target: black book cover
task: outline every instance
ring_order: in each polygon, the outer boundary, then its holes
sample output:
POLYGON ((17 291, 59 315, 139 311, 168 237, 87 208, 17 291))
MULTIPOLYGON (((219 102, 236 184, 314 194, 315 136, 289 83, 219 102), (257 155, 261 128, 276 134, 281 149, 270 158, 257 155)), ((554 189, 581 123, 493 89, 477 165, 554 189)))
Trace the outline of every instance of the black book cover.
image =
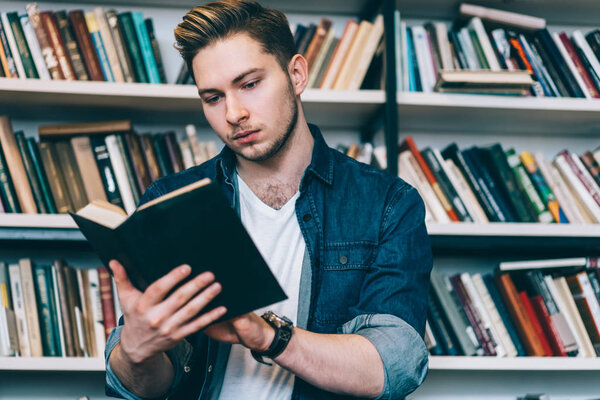
POLYGON ((93 150, 97 165, 108 201, 113 204, 124 209, 124 206, 111 163, 109 154, 106 147, 104 136, 94 135, 90 135, 91 146, 93 150))
POLYGON ((298 53, 304 55, 306 52, 314 35, 316 31, 317 26, 314 24, 310 24, 302 36, 298 45, 297 50, 298 53))
POLYGON ((213 271, 216 281, 222 285, 222 292, 204 309, 203 313, 222 305, 227 308, 227 312, 220 320, 226 320, 286 299, 286 296, 223 193, 217 184, 197 182, 190 186, 190 191, 183 188, 177 195, 173 192, 163 197, 162 201, 147 203, 147 207, 140 207, 115 229, 111 229, 74 213, 70 213, 82 232, 105 265, 112 259, 117 259, 124 267, 133 285, 141 291, 149 285, 181 264, 189 264, 193 271, 186 281, 206 271, 213 271))
POLYGON ((544 46, 541 43, 539 36, 531 36, 529 42, 531 46, 535 49, 541 58, 542 62, 559 92, 562 97, 571 97, 568 90, 551 60, 551 57, 544 46))

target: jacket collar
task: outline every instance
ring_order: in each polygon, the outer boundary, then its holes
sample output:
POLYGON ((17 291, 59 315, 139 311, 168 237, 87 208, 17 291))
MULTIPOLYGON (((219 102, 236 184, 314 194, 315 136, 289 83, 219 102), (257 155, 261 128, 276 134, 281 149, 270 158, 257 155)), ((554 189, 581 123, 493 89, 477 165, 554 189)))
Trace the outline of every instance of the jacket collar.
MULTIPOLYGON (((322 181, 331 186, 333 182, 333 173, 334 163, 332 151, 327 145, 322 135, 320 130, 316 125, 308 124, 309 128, 314 140, 311 162, 306 171, 302 180, 301 187, 303 186, 307 172, 311 172, 322 181)), ((236 157, 234 152, 225 145, 217 158, 217 170, 222 173, 226 181, 232 182, 236 164, 236 157)))

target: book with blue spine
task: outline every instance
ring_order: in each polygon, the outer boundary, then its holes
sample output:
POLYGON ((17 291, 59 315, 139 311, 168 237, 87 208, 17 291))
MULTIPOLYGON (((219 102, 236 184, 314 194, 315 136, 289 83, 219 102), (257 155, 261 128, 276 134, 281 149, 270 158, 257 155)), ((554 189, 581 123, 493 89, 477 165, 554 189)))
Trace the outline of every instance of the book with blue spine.
POLYGON ((86 23, 96 50, 101 67, 106 82, 115 82, 108 58, 100 33, 96 18, 93 12, 90 12, 85 14, 86 23))
POLYGON ((132 16, 135 29, 142 53, 144 63, 150 83, 155 83, 160 84, 161 82, 157 66, 154 57, 150 40, 143 17, 141 12, 133 12, 132 16))

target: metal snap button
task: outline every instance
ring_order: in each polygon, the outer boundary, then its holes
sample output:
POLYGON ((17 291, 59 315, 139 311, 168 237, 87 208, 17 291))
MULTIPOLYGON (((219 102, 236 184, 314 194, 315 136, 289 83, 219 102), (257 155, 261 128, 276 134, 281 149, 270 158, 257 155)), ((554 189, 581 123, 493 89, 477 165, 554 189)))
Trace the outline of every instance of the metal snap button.
POLYGON ((312 218, 313 217, 309 214, 305 214, 303 217, 303 221, 305 222, 309 222, 312 218))
POLYGON ((209 365, 208 370, 209 373, 211 373, 213 369, 213 366, 211 365, 209 365))
POLYGON ((191 369, 190 367, 186 365, 185 367, 184 365, 184 372, 189 373, 191 369))
POLYGON ((339 257, 339 262, 344 265, 348 263, 348 259, 347 256, 343 255, 339 257))

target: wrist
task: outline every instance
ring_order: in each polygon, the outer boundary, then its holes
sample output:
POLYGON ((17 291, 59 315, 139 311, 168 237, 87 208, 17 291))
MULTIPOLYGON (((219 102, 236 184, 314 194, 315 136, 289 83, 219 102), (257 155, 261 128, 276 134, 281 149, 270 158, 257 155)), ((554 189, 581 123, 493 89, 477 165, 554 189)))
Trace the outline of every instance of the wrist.
POLYGON ((264 352, 268 350, 273 342, 275 338, 276 333, 274 327, 273 327, 261 318, 260 318, 263 329, 263 334, 262 336, 263 340, 261 344, 257 348, 251 349, 259 352, 264 352))

